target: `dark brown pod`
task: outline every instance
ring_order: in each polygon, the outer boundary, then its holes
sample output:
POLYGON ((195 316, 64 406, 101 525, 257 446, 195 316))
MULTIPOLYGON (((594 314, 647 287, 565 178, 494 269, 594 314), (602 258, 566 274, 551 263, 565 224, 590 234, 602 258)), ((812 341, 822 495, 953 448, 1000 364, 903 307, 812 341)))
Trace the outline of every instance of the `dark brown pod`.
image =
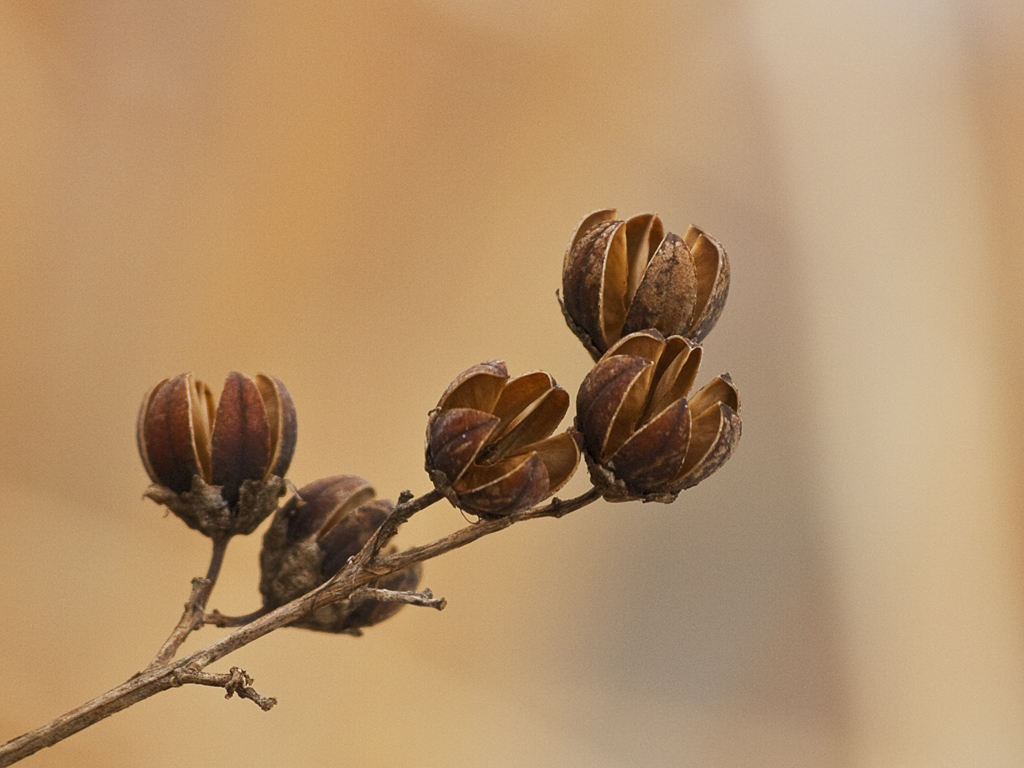
POLYGON ((136 438, 144 466, 154 484, 145 495, 170 508, 189 525, 212 537, 250 532, 276 508, 276 500, 285 491, 282 477, 290 464, 297 436, 295 408, 292 399, 281 381, 261 374, 253 378, 234 372, 228 376, 218 404, 208 386, 188 373, 162 381, 147 394, 140 410, 136 438))
POLYGON ((596 360, 622 337, 641 330, 654 329, 667 336, 678 335, 697 344, 711 331, 720 314, 728 293, 729 267, 726 252, 718 242, 692 225, 683 236, 665 232, 660 218, 652 214, 642 214, 623 221, 614 219, 617 211, 610 209, 593 213, 582 221, 568 247, 563 264, 563 293, 560 299, 567 323, 596 360))
POLYGON ((647 330, 622 338, 601 358, 581 385, 574 428, 579 432, 592 481, 608 501, 672 501, 682 489, 694 486, 720 468, 731 455, 740 437, 739 396, 727 373, 713 381, 688 398, 699 364, 701 350, 682 337, 663 338, 657 331, 647 330))
POLYGON ((504 516, 533 506, 557 491, 572 475, 579 461, 579 448, 568 433, 552 435, 569 407, 569 395, 545 372, 534 372, 510 379, 503 361, 490 361, 467 369, 450 384, 428 419, 425 454, 427 470, 436 487, 455 505, 468 512, 487 518, 504 516))
POLYGON ((221 486, 223 495, 230 506, 236 501, 241 484, 244 480, 262 480, 271 467, 271 436, 268 415, 259 390, 252 379, 237 372, 228 374, 218 405, 211 440, 212 452, 211 484, 221 486))
MULTIPOLYGON (((279 510, 264 536, 260 557, 261 574, 260 587, 265 610, 277 608, 321 585, 337 574, 353 556, 357 554, 394 509, 392 502, 374 499, 375 491, 365 479, 351 475, 339 475, 315 481, 302 488, 279 510)), ((357 629, 375 624, 393 615, 402 607, 403 603, 384 603, 368 598, 321 606, 296 622, 293 626, 334 633, 354 633, 357 629)), ((371 586, 399 591, 413 590, 418 583, 422 568, 417 565, 381 578, 371 586)), ((393 546, 386 553, 397 551, 393 546)))

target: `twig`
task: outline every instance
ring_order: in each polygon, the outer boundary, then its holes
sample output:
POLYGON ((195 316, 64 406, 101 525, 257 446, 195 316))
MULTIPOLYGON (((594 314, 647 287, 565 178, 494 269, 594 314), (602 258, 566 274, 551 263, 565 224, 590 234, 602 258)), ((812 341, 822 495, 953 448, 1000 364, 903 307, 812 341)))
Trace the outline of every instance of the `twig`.
POLYGON ((213 538, 211 559, 206 577, 193 579, 191 596, 185 605, 183 613, 177 625, 147 668, 154 669, 166 664, 173 657, 190 633, 203 625, 206 606, 220 572, 229 539, 229 537, 213 538))
POLYGON ((395 591, 381 588, 363 587, 352 593, 351 598, 354 601, 362 599, 374 599, 381 602, 396 602, 443 610, 448 603, 445 598, 435 598, 431 590, 427 589, 422 592, 395 591))
MULTIPOLYGON (((544 517, 560 517, 593 502, 601 496, 593 489, 566 502, 555 499, 545 505, 509 516, 470 525, 432 543, 384 557, 373 557, 370 568, 362 560, 374 543, 373 539, 329 581, 285 605, 257 618, 204 648, 179 660, 151 665, 119 686, 35 730, 14 739, 0 747, 0 768, 4 768, 109 716, 162 691, 190 682, 217 685, 240 695, 247 684, 238 687, 235 683, 231 689, 221 681, 224 676, 196 676, 207 666, 270 632, 290 624, 318 607, 348 599, 358 590, 383 575, 438 556, 522 521, 544 517)), ((217 575, 211 561, 211 571, 214 579, 217 575)), ((433 494, 425 494, 420 500, 429 499, 433 494)))
POLYGON ((239 667, 231 667, 228 674, 208 673, 195 668, 187 666, 176 670, 171 676, 172 683, 177 686, 188 684, 197 684, 224 688, 226 692, 225 698, 230 698, 234 695, 253 701, 264 711, 268 711, 277 704, 277 698, 260 696, 252 686, 253 678, 239 667))
POLYGON ((425 545, 411 548, 376 560, 374 565, 386 574, 435 557, 466 545, 482 537, 504 529, 518 522, 545 517, 561 517, 585 506, 600 498, 600 494, 596 489, 592 488, 579 496, 568 500, 552 499, 548 504, 504 517, 478 522, 458 530, 447 536, 425 545))
POLYGON ((435 489, 415 499, 410 491, 403 491, 399 497, 399 502, 395 508, 378 528, 359 554, 358 559, 369 562, 376 558, 380 551, 397 533, 398 529, 416 513, 442 499, 443 495, 435 489))
POLYGON ((254 612, 240 616, 230 616, 223 614, 217 609, 205 615, 203 620, 205 624, 211 624, 220 628, 243 626, 266 614, 270 611, 266 607, 262 607, 254 612))

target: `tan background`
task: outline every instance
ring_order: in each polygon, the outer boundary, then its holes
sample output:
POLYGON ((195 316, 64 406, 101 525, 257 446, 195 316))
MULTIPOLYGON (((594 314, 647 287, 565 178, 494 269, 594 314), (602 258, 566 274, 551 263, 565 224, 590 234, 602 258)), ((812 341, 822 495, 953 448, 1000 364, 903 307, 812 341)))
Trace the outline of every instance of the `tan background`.
MULTIPOLYGON (((144 665, 177 617, 191 578, 205 569, 207 543, 139 496, 147 483, 133 446, 136 410, 143 392, 160 378, 191 369, 216 385, 229 370, 270 372, 286 381, 299 407, 300 441, 290 477, 300 484, 338 471, 367 475, 385 496, 429 487, 421 469, 424 416, 452 376, 476 361, 503 356, 514 373, 544 367, 574 391, 589 360, 562 323, 554 298, 564 246, 579 218, 596 207, 659 211, 674 231, 696 222, 725 242, 735 275, 727 312, 710 338, 702 380, 729 369, 744 395, 744 442, 726 469, 670 506, 598 505, 564 519, 523 526, 428 565, 425 584, 451 600, 445 613, 409 609, 360 640, 284 630, 233 656, 280 705, 268 714, 204 688, 165 693, 30 759, 35 766, 315 765, 416 766, 1019 766, 1024 764, 1024 481, 1024 353, 1024 8, 1012 0, 640 2, 465 0, 291 3, 0 0, 0 583, 0 739, 14 736, 113 686, 144 665)), ((258 537, 233 544, 213 605, 231 613, 255 608, 258 537)), ((403 542, 422 541, 464 522, 444 504, 403 533, 403 542)))

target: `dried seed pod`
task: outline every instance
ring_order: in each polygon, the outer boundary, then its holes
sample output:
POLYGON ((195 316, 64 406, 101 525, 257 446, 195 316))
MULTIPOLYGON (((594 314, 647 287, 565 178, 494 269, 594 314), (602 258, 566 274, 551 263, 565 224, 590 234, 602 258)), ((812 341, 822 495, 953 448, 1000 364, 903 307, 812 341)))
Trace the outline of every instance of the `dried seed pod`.
POLYGON ((458 376, 446 390, 428 420, 426 446, 426 468, 437 489, 459 508, 485 518, 504 516, 533 506, 557 491, 573 474, 579 461, 579 449, 570 433, 551 435, 564 416, 569 404, 568 394, 545 372, 534 372, 510 379, 505 364, 500 361, 490 361, 471 367, 458 376))
MULTIPOLYGON (((361 549, 394 508, 389 501, 375 499, 375 491, 364 478, 351 475, 340 475, 317 480, 302 488, 279 510, 264 537, 260 557, 261 573, 260 590, 267 610, 281 606, 329 580, 361 549)), ((369 598, 319 607, 292 625, 332 633, 351 633, 389 618, 402 607, 402 603, 385 603, 369 598)), ((415 590, 421 575, 421 566, 416 565, 381 578, 373 585, 380 588, 407 591, 415 590)), ((386 553, 397 551, 393 546, 386 553)))
POLYGON ((218 404, 208 386, 188 373, 162 381, 147 394, 140 410, 137 428, 137 441, 142 462, 154 484, 145 495, 168 507, 192 527, 210 536, 250 533, 277 507, 277 499, 285 492, 283 477, 289 467, 296 443, 297 425, 294 403, 285 386, 275 378, 260 374, 253 378, 232 371, 227 378, 218 404))
POLYGON ((688 398, 698 370, 702 351, 681 336, 671 336, 667 339, 653 329, 626 336, 609 349, 583 381, 577 399, 576 425, 593 483, 608 501, 644 500, 668 502, 674 500, 680 491, 701 482, 725 463, 737 445, 741 432, 739 395, 728 374, 718 377, 688 398))
POLYGON ((615 219, 616 210, 603 210, 592 213, 582 221, 568 247, 563 264, 563 295, 560 299, 565 320, 596 360, 623 336, 645 329, 656 329, 666 336, 678 335, 699 343, 713 328, 724 306, 729 286, 729 265, 726 252, 718 242, 692 225, 682 237, 670 232, 666 233, 659 217, 652 214, 642 214, 623 221, 615 219))

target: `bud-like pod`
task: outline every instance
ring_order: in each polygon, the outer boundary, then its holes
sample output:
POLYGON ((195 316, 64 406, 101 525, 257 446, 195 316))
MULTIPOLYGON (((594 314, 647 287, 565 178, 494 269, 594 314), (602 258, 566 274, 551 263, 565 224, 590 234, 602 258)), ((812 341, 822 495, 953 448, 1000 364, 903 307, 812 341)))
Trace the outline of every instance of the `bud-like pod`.
POLYGON ((666 233, 659 217, 651 214, 637 215, 625 221, 615 220, 616 210, 604 210, 592 213, 582 221, 569 245, 564 259, 562 309, 567 323, 596 360, 623 336, 645 329, 656 329, 666 336, 680 335, 695 343, 702 341, 716 323, 727 297, 730 271, 726 252, 718 242, 692 225, 682 237, 670 232, 666 233))
POLYGON ((211 536, 251 533, 277 507, 277 499, 285 492, 283 477, 289 467, 296 444, 297 424, 294 404, 285 386, 278 379, 260 374, 253 378, 234 372, 228 376, 217 405, 208 386, 188 373, 162 381, 147 394, 140 410, 137 428, 137 441, 142 462, 154 484, 145 495, 168 507, 191 527, 211 536))
MULTIPOLYGON (((261 575, 260 588, 266 610, 277 608, 319 586, 337 574, 350 558, 357 554, 394 508, 390 501, 375 499, 375 491, 365 479, 350 475, 340 475, 315 481, 304 487, 278 511, 264 537, 260 555, 261 575)), ((291 625, 325 632, 354 633, 360 628, 374 625, 393 615, 404 604, 365 598, 321 606, 291 625)), ((414 591, 419 583, 422 568, 418 564, 381 578, 372 586, 399 591, 414 591)), ((397 550, 392 546, 385 553, 392 553, 397 550)))
POLYGON ((738 393, 728 374, 722 374, 688 399, 699 366, 702 350, 678 335, 665 339, 659 332, 650 330, 628 335, 611 347, 586 377, 578 393, 575 429, 579 432, 593 483, 608 501, 644 500, 670 502, 680 491, 701 482, 727 461, 741 435, 738 393))
POLYGON ((573 474, 579 461, 579 449, 572 435, 567 432, 552 436, 570 404, 568 394, 545 372, 534 372, 510 379, 505 364, 500 361, 491 361, 474 366, 460 374, 444 393, 428 420, 426 446, 426 468, 435 486, 456 506, 467 512, 487 518, 504 516, 533 506, 557 491, 573 474))

